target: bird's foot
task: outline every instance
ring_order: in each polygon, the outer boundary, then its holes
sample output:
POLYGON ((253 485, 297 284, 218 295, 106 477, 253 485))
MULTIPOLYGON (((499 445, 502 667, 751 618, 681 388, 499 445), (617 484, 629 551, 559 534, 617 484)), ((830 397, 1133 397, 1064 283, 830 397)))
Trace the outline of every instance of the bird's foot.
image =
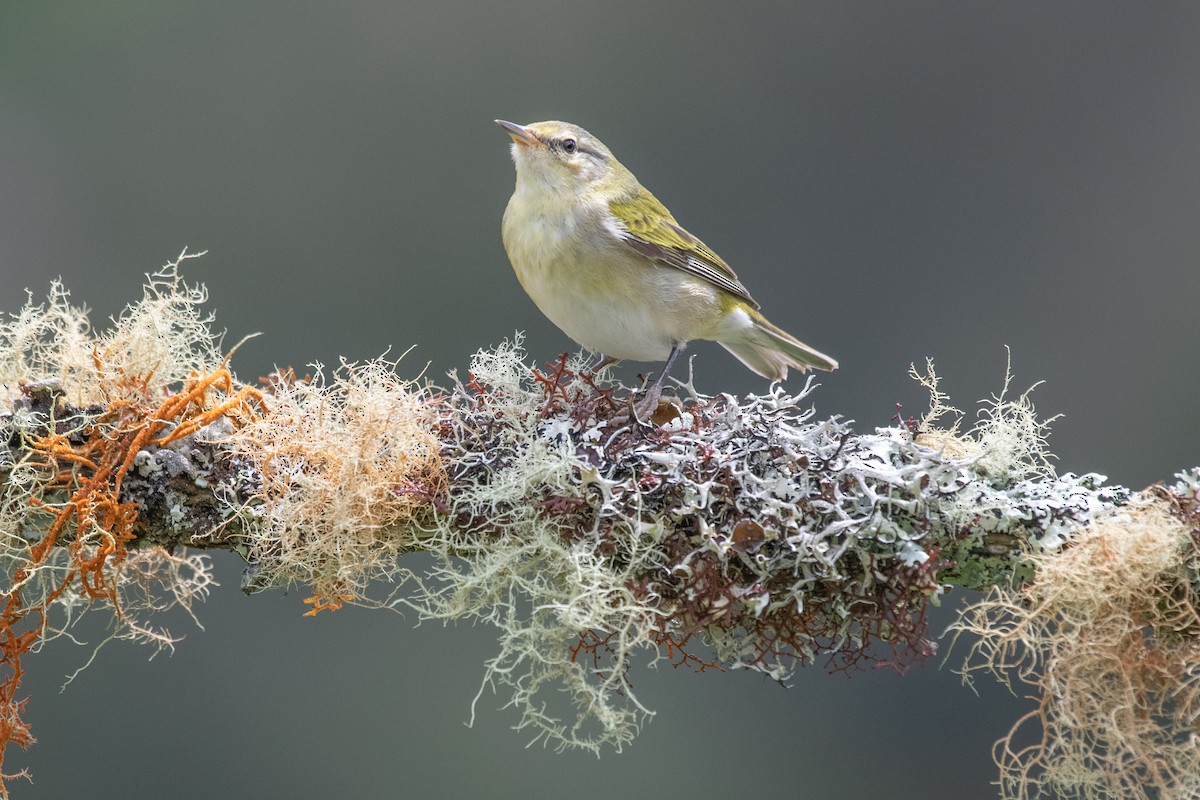
POLYGON ((634 395, 632 409, 634 418, 639 424, 649 426, 654 425, 653 417, 658 408, 661 399, 663 386, 656 381, 647 391, 644 397, 637 399, 634 395))
POLYGON ((631 400, 632 416, 639 425, 649 428, 658 429, 681 418, 684 412, 684 407, 681 401, 674 396, 663 397, 661 387, 656 391, 652 391, 645 397, 639 400, 631 400))

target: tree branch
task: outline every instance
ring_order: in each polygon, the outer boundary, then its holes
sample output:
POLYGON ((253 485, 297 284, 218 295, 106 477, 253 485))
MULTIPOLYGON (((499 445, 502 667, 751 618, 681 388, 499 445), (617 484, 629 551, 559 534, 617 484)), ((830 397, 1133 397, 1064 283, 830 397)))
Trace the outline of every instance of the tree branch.
MULTIPOLYGON (((486 664, 485 684, 506 686, 534 736, 573 748, 623 747, 650 713, 633 694, 628 671, 638 652, 697 669, 749 668, 784 681, 797 666, 819 661, 841 671, 872 660, 901 669, 935 652, 925 626, 925 610, 953 585, 997 592, 1008 615, 1052 559, 1121 513, 1135 514, 1152 501, 1097 475, 1055 475, 1028 394, 1009 399, 1006 388, 970 433, 937 427, 950 412, 932 371, 918 377, 931 389, 932 409, 925 419, 860 434, 836 417, 819 421, 808 404, 814 382, 791 395, 778 385, 762 396, 701 396, 686 383, 645 422, 633 418, 630 390, 564 356, 540 371, 528 367, 518 341, 475 354, 469 376, 442 390, 401 380, 392 361, 344 364, 330 375, 275 374, 261 389, 237 382, 199 310, 205 293, 182 282, 177 269, 183 258, 151 277, 145 296, 103 334, 94 334, 57 285, 45 305, 29 305, 0 330, 0 553, 9 582, 0 616, 0 645, 9 672, 0 692, 0 739, 24 745, 32 741, 15 698, 23 652, 72 624, 80 607, 106 607, 121 635, 169 648, 172 638, 150 621, 158 611, 202 599, 212 581, 200 550, 229 548, 246 557, 245 591, 304 583, 312 613, 350 603, 415 609, 423 618, 484 620, 499 629, 500 652, 486 664), (422 576, 405 569, 403 554, 431 552, 438 566, 422 576), (567 687, 577 712, 556 713, 547 691, 567 687)), ((1197 472, 1154 492, 1176 530, 1169 569, 1185 570, 1195 555, 1197 472)), ((967 627, 987 640, 989 608, 981 607, 967 627)), ((1153 584, 1195 592, 1194 574, 1153 584)), ((1003 670, 1007 661, 985 647, 983 665, 1003 670)), ((1175 635, 1195 647, 1197 624, 1175 635)))

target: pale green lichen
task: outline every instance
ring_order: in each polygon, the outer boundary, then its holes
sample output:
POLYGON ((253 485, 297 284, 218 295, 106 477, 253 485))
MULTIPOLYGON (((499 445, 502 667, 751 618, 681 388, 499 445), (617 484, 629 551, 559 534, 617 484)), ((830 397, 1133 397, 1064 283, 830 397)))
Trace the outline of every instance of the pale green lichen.
POLYGON ((619 534, 626 567, 606 557, 594 531, 567 532, 541 505, 548 496, 583 498, 582 464, 560 428, 542 417, 546 394, 531 385, 518 338, 491 351, 481 351, 472 358, 470 383, 484 391, 470 390, 457 379, 446 406, 444 451, 452 489, 433 523, 421 533, 422 547, 438 557, 438 566, 425 578, 412 577, 419 590, 397 600, 430 619, 484 621, 498 628, 500 652, 487 662, 483 685, 507 691, 521 718, 517 727, 534 731, 535 739, 557 747, 620 748, 630 741, 650 712, 638 701, 625 678, 634 652, 645 647, 658 619, 656 609, 631 593, 630 580, 655 539, 654 531, 631 527, 619 534), (612 634, 605 664, 599 665, 569 644, 592 629, 612 634), (576 708, 576 715, 553 709, 564 690, 576 708))

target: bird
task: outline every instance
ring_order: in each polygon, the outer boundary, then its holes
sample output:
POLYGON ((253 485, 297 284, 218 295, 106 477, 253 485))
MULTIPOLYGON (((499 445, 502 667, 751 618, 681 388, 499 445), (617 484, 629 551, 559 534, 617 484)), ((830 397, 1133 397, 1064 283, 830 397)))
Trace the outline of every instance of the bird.
POLYGON ((622 360, 666 362, 644 401, 651 409, 658 403, 664 380, 680 352, 690 340, 715 340, 756 374, 773 381, 786 379, 789 370, 835 370, 837 362, 769 322, 736 274, 719 255, 679 224, 671 213, 598 138, 575 124, 553 120, 523 125, 499 119, 494 122, 509 133, 517 183, 502 218, 502 242, 520 284, 542 313, 581 347, 601 354, 600 365, 622 360))

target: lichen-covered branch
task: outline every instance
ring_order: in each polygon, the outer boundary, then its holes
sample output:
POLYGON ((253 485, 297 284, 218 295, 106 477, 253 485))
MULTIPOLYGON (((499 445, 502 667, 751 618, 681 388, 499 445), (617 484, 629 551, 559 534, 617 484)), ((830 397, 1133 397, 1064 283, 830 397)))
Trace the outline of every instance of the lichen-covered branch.
MULTIPOLYGON (((305 584, 310 614, 350 603, 413 609, 424 618, 485 620, 499 631, 499 653, 486 664, 485 684, 508 692, 525 728, 560 747, 622 747, 651 713, 634 694, 629 669, 639 655, 695 669, 748 668, 784 681, 798 667, 815 661, 840 670, 871 660, 901 669, 933 652, 924 614, 952 585, 995 591, 1011 616, 1054 559, 1097 529, 1152 502, 1095 474, 1057 476, 1047 463, 1043 428, 1026 396, 999 395, 973 430, 960 432, 932 371, 917 376, 932 392, 929 416, 859 433, 837 418, 819 419, 811 407, 812 381, 792 393, 777 385, 761 396, 701 396, 687 384, 643 421, 635 417, 628 389, 566 357, 536 370, 527 362, 518 340, 475 355, 468 375, 442 388, 401 380, 392 361, 349 364, 301 378, 288 370, 255 387, 236 381, 200 311, 205 293, 182 282, 177 262, 152 276, 145 295, 108 332, 96 333, 59 287, 0 327, 0 555, 8 581, 0 610, 0 646, 7 672, 0 687, 0 741, 31 743, 16 695, 23 653, 69 627, 86 608, 108 608, 117 634, 168 648, 174 639, 152 621, 156 612, 203 598, 212 582, 203 549, 234 549, 246 559, 245 591, 305 584), (409 571, 403 555, 416 550, 434 554, 438 566, 422 575, 409 571), (559 709, 555 700, 566 687, 576 709, 559 709)), ((1157 492, 1192 544, 1178 537, 1165 568, 1188 569, 1195 552, 1196 472, 1157 492)), ((988 645, 985 608, 971 618, 985 667, 1015 663, 1008 642, 988 645)), ((1182 572, 1169 591, 1196 584, 1192 572, 1182 572)), ((1177 631, 1175 638, 1195 642, 1195 625, 1177 631)))

